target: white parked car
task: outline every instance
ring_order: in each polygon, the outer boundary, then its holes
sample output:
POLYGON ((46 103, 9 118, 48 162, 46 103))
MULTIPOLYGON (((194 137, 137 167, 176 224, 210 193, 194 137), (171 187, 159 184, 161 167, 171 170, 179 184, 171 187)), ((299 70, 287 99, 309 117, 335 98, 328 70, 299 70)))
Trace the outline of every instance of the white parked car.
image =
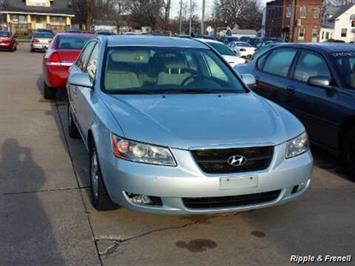
POLYGON ((226 61, 233 67, 240 64, 245 64, 246 60, 240 56, 242 55, 237 51, 233 50, 223 43, 215 40, 205 39, 196 39, 199 40, 199 41, 209 45, 219 52, 226 61))
POLYGON ((227 45, 234 50, 234 51, 239 52, 242 58, 251 58, 254 54, 256 50, 257 49, 248 43, 246 42, 241 42, 237 41, 239 42, 231 42, 231 43, 227 45))

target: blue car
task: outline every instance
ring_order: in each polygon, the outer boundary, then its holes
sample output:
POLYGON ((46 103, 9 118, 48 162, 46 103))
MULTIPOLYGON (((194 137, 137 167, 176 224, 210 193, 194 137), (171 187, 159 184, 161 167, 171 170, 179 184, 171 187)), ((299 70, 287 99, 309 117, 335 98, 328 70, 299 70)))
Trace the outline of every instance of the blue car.
POLYGON ((68 111, 68 129, 71 137, 81 136, 90 154, 90 175, 93 206, 100 211, 121 206, 139 211, 164 214, 206 214, 243 211, 279 205, 295 199, 304 193, 310 185, 313 161, 304 126, 288 111, 250 91, 245 82, 252 83, 251 76, 239 77, 218 52, 206 44, 192 39, 144 36, 99 36, 86 44, 75 64, 71 67, 67 85, 69 102, 68 111))

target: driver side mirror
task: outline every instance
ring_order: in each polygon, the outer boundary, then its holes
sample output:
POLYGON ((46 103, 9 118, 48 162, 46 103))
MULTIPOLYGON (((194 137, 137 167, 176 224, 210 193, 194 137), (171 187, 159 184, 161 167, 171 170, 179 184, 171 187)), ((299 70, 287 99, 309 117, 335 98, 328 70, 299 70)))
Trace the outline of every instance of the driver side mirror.
POLYGON ((256 78, 251 74, 241 74, 241 77, 244 83, 251 89, 253 89, 256 84, 256 78))
POLYGON ((325 76, 314 76, 309 78, 307 83, 312 86, 319 87, 327 89, 330 89, 331 87, 330 83, 331 83, 329 78, 325 76))
POLYGON ((69 77, 69 84, 75 86, 83 87, 92 89, 93 87, 93 83, 90 78, 88 74, 86 73, 75 73, 69 77))

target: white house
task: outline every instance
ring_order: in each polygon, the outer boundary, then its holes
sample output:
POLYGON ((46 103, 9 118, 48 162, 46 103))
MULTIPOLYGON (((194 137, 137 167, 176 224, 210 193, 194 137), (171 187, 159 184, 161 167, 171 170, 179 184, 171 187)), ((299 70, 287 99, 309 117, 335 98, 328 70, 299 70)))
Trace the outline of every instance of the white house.
POLYGON ((349 5, 345 5, 336 7, 326 6, 325 11, 323 16, 322 27, 320 33, 320 41, 323 42, 329 40, 329 39, 345 41, 346 42, 355 42, 355 4, 351 4, 349 5))

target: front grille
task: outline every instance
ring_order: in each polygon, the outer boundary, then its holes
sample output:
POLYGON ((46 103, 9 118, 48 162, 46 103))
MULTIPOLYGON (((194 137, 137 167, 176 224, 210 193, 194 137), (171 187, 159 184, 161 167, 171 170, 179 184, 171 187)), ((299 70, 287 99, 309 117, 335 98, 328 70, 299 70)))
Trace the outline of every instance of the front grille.
POLYGON ((183 202, 186 207, 192 209, 200 209, 223 208, 229 208, 245 206, 252 205, 261 204, 274 201, 280 196, 281 190, 276 190, 278 191, 274 191, 254 194, 234 196, 220 197, 196 198, 182 198, 183 202))
POLYGON ((263 170, 268 168, 271 162, 273 155, 275 149, 271 146, 266 147, 241 148, 223 149, 199 150, 192 151, 192 155, 199 166, 204 172, 213 174, 224 173, 236 173, 252 171, 256 171, 263 170), (233 166, 228 163, 229 158, 235 155, 239 155, 244 156, 247 160, 245 164, 241 166, 233 166))

